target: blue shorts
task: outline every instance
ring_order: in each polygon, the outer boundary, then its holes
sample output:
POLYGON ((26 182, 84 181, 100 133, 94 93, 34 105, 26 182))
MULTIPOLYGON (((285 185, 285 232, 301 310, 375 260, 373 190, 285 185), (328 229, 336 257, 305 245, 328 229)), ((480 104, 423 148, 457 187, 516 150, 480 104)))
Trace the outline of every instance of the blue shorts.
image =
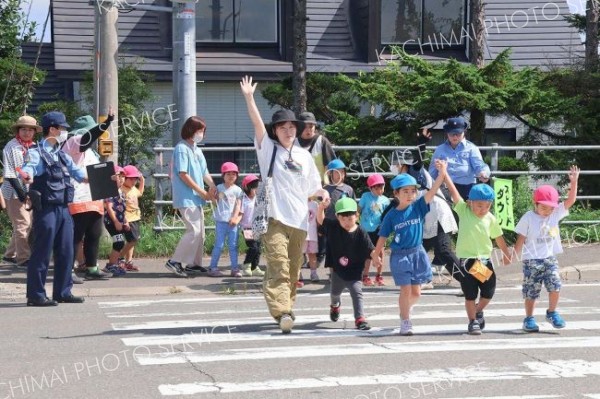
POLYGON ((422 245, 417 247, 406 249, 393 249, 390 258, 390 270, 396 286, 409 285, 420 285, 432 281, 433 277, 429 258, 422 245))
POLYGON ((561 280, 559 272, 558 263, 556 258, 552 256, 544 259, 538 259, 524 260, 523 265, 523 271, 524 277, 522 290, 523 298, 535 300, 535 299, 539 298, 542 284, 544 284, 548 292, 558 292, 561 288, 561 280))

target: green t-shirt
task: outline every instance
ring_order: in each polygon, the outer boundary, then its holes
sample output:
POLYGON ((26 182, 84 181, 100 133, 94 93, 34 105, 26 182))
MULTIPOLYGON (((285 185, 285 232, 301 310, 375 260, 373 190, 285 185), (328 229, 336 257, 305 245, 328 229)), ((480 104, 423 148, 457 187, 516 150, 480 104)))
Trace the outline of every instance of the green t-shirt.
POLYGON ((478 218, 471 210, 465 200, 461 200, 453 206, 459 217, 459 225, 456 249, 456 254, 460 259, 469 258, 490 258, 493 248, 492 240, 502 235, 502 230, 497 221, 494 215, 488 212, 482 219, 478 218))

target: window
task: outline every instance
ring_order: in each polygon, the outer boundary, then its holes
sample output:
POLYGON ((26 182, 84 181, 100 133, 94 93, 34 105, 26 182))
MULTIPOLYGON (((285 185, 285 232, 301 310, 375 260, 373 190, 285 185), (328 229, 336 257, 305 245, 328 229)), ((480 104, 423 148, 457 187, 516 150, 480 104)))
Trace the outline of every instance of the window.
POLYGON ((462 31, 464 27, 466 4, 465 0, 381 0, 381 42, 384 46, 388 44, 401 45, 418 45, 426 43, 443 43, 447 46, 456 46, 464 45, 464 35, 462 31))
POLYGON ((278 40, 278 0, 196 0, 196 41, 202 43, 270 44, 276 44, 278 40))

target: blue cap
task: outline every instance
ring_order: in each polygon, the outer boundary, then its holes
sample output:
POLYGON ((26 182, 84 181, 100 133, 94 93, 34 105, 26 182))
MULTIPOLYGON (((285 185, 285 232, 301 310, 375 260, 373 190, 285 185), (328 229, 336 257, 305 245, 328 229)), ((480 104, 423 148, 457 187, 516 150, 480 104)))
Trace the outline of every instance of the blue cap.
POLYGON ((341 169, 345 169, 347 167, 346 166, 343 161, 342 161, 339 159, 333 159, 333 160, 329 162, 327 166, 327 170, 341 169))
POLYGON ((490 185, 486 184, 476 184, 470 189, 468 199, 474 201, 493 201, 495 198, 495 193, 493 189, 490 185))
POLYGON ((70 125, 67 123, 65 115, 61 112, 56 111, 52 111, 47 113, 43 115, 41 122, 41 126, 46 129, 52 126, 61 126, 66 128, 70 128, 70 125))
POLYGON ((456 117, 454 118, 449 118, 446 123, 443 127, 444 133, 460 133, 464 132, 467 128, 467 124, 464 118, 460 117, 456 117))
POLYGON ((392 189, 396 190, 407 186, 414 186, 418 187, 419 185, 415 179, 415 178, 411 176, 408 174, 399 174, 391 180, 390 184, 392 188, 392 189))

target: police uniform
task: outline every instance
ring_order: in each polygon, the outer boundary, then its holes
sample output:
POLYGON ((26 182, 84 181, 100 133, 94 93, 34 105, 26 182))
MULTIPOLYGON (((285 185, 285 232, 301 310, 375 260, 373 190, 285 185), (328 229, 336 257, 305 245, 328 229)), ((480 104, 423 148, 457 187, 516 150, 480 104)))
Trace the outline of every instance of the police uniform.
MULTIPOLYGON (((54 306, 59 302, 67 302, 78 303, 83 302, 83 298, 74 297, 71 293, 74 252, 73 239, 74 229, 73 220, 66 205, 73 200, 74 189, 71 180, 71 176, 80 183, 85 177, 85 173, 74 164, 72 158, 57 147, 43 140, 36 149, 29 151, 22 171, 34 178, 30 186, 29 196, 32 202, 34 239, 31 256, 27 272, 27 306, 54 306), (54 256, 53 300, 47 299, 45 287, 51 252, 54 256)), ((42 118, 42 125, 45 129, 50 126, 68 127, 64 114, 57 112, 49 112, 42 118)))

